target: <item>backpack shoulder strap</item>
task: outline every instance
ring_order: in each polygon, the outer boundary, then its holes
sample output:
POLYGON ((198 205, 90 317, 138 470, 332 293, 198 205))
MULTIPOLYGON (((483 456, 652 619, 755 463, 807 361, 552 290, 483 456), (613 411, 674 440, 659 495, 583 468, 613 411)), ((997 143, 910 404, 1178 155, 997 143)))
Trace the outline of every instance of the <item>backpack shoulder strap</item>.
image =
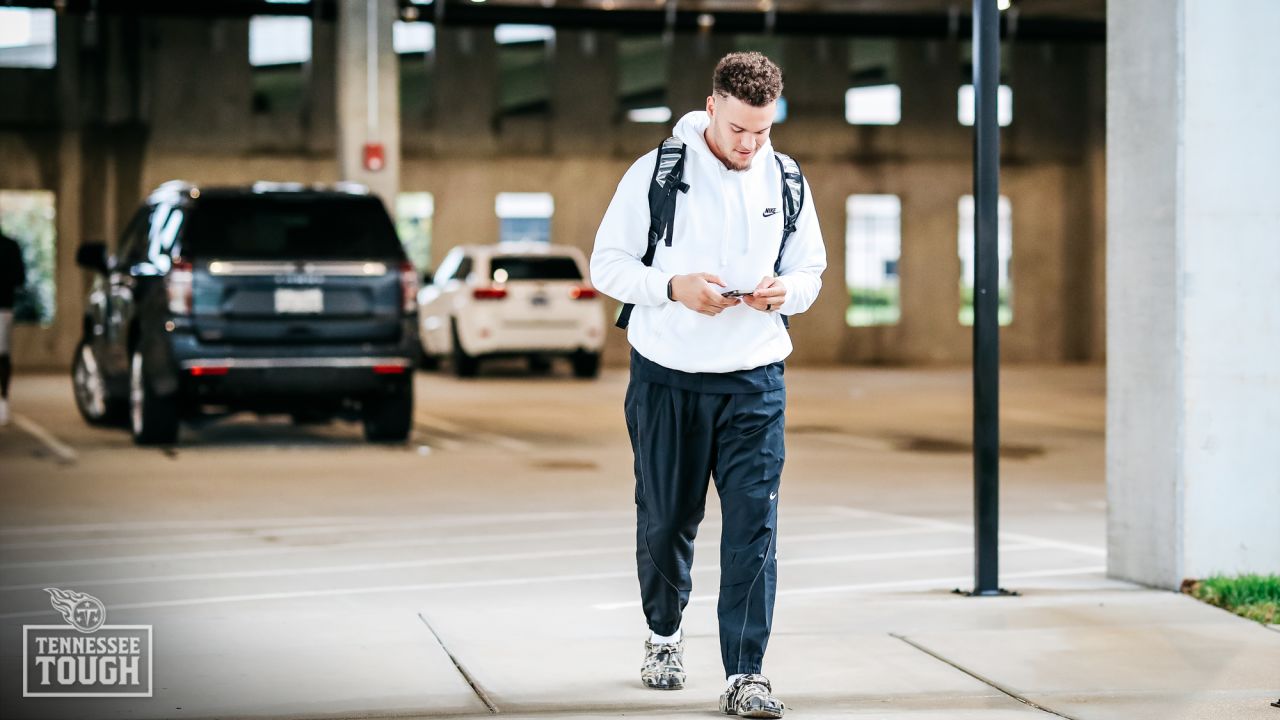
MULTIPOLYGON (((673 136, 663 141, 659 148, 655 161, 652 179, 648 191, 648 201, 650 216, 646 251, 641 260, 645 266, 651 266, 659 241, 671 246, 674 221, 676 192, 688 192, 690 186, 682 181, 686 151, 685 142, 673 136)), ((626 329, 634 304, 628 303, 623 305, 615 325, 620 328, 626 329)))
MULTIPOLYGON (((783 234, 774 268, 775 275, 781 274, 781 265, 786 243, 795 231, 799 216, 805 200, 803 175, 797 162, 788 155, 775 151, 774 155, 780 171, 782 180, 782 195, 784 222, 783 234)), ((789 327, 788 315, 783 314, 784 326, 789 327)))

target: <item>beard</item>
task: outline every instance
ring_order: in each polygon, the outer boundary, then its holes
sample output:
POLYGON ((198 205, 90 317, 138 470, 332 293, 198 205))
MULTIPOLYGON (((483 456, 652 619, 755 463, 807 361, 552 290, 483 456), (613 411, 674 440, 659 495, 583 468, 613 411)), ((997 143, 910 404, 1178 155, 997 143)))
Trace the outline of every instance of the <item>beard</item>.
POLYGON ((706 134, 706 139, 715 144, 715 148, 726 158, 723 162, 728 168, 734 171, 743 171, 749 169, 755 153, 744 159, 734 149, 735 142, 731 139, 726 142, 722 141, 718 134, 711 128, 706 134))
POLYGON ((738 171, 744 171, 750 168, 752 160, 754 159, 754 153, 743 160, 739 153, 732 149, 732 145, 726 150, 724 145, 720 145, 721 152, 724 154, 727 160, 726 164, 731 170, 738 171))

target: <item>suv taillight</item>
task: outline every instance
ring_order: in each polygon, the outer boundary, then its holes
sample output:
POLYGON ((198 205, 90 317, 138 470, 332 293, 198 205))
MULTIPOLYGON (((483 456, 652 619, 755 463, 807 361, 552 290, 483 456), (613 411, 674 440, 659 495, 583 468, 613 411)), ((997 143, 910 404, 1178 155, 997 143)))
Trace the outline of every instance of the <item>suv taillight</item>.
POLYGON ((399 272, 402 297, 402 311, 406 313, 416 312, 417 307, 417 294, 419 286, 418 274, 411 261, 405 261, 400 264, 399 272))
POLYGON ((170 312, 177 315, 189 315, 192 311, 192 297, 193 267, 191 263, 180 259, 175 259, 169 272, 165 277, 165 284, 170 312))
POLYGON ((590 287, 584 286, 579 286, 571 288, 570 292, 570 298, 576 300, 586 300, 595 299, 597 296, 597 291, 590 287))
POLYGON ((474 289, 473 294, 473 298, 479 300, 491 300, 504 299, 507 295, 506 289, 501 287, 479 287, 474 289))

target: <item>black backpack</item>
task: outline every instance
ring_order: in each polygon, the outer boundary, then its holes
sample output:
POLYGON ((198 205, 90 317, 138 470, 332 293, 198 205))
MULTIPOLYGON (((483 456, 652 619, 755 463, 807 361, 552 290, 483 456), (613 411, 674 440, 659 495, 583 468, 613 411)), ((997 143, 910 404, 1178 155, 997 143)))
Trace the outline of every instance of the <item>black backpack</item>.
MULTIPOLYGON (((642 258, 644 266, 651 266, 659 241, 671 247, 674 221, 676 192, 688 192, 690 186, 682 181, 686 151, 685 142, 675 137, 669 137, 660 145, 648 194, 650 217, 647 251, 642 258)), ((783 182, 782 196, 784 219, 783 234, 774 268, 775 275, 779 274, 786 242, 793 233, 804 202, 803 176, 797 162, 787 155, 774 151, 775 159, 782 174, 783 182)), ((623 305, 616 323, 617 327, 626 329, 634 304, 628 303, 623 305)), ((788 315, 783 314, 784 326, 789 327, 788 315)))

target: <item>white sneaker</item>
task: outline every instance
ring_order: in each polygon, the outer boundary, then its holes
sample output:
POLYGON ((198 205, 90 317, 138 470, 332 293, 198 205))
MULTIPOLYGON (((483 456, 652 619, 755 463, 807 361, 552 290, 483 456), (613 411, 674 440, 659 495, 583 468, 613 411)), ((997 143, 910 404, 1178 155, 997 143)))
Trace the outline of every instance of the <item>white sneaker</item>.
POLYGON ((0 426, 8 425, 10 422, 10 413, 9 404, 7 399, 0 399, 0 426))

